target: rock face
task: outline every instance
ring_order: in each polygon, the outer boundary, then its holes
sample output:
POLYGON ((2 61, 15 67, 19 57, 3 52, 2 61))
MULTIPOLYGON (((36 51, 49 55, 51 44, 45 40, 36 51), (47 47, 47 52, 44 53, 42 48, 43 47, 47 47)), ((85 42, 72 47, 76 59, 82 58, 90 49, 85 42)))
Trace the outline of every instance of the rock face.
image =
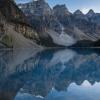
POLYGON ((56 18, 57 16, 57 20, 58 20, 62 29, 62 27, 65 28, 65 26, 70 27, 71 26, 69 22, 71 22, 71 18, 72 14, 70 13, 66 7, 66 5, 56 5, 53 9, 53 11, 56 18))
POLYGON ((86 15, 90 20, 91 22, 96 24, 100 26, 100 13, 96 13, 91 9, 86 15))
MULTIPOLYGON (((38 31, 40 40, 39 43, 42 43, 43 43, 42 46, 43 45, 45 45, 50 47, 53 46, 57 45, 68 46, 72 44, 72 43, 69 44, 68 42, 67 45, 65 40, 66 39, 66 41, 68 38, 68 41, 71 37, 67 34, 65 34, 63 30, 64 30, 63 27, 63 26, 58 19, 56 15, 55 17, 56 10, 56 8, 54 12, 50 7, 45 1, 46 0, 37 0, 39 1, 34 1, 30 3, 24 4, 20 4, 19 6, 28 18, 35 29, 38 31), (50 34, 50 32, 55 33, 53 37, 51 35, 53 34, 50 34), (42 42, 45 40, 46 42, 47 43, 43 42, 45 43, 42 42), (64 37, 66 38, 64 40, 63 36, 64 37)), ((62 12, 66 12, 65 6, 66 5, 63 5, 61 10, 64 10, 65 8, 65 11, 62 12)), ((58 9, 59 9, 59 6, 55 7, 58 9)), ((74 39, 70 39, 73 40, 74 42, 74 39)))
POLYGON ((87 14, 86 13, 87 17, 92 17, 96 14, 95 13, 91 8, 87 14))
POLYGON ((66 6, 67 5, 56 5, 52 10, 45 0, 36 0, 38 1, 34 1, 24 4, 20 4, 18 5, 28 18, 33 26, 39 33, 39 39, 40 37, 42 41, 39 42, 42 43, 43 43, 43 40, 46 40, 47 44, 46 46, 54 46, 55 43, 56 45, 69 46, 78 43, 78 42, 81 43, 80 41, 84 41, 83 43, 84 45, 84 42, 90 41, 91 43, 99 40, 100 38, 100 22, 99 24, 100 18, 100 14, 96 13, 95 14, 93 10, 90 10, 86 15, 84 14, 79 10, 78 10, 72 14, 72 13, 69 12, 66 6), (54 34, 56 31, 56 35, 54 34), (51 32, 52 30, 52 33, 48 33, 51 32), (49 45, 52 44, 53 44, 53 45, 49 45), (53 37, 52 35, 53 33, 53 37), (56 41, 57 40, 59 41, 56 41))
POLYGON ((51 8, 49 6, 44 0, 39 0, 37 1, 33 1, 32 3, 28 3, 23 5, 18 5, 20 6, 18 7, 23 9, 23 11, 28 18, 30 18, 30 22, 32 23, 35 28, 36 26, 37 31, 44 31, 46 26, 48 25, 48 22, 45 21, 48 21, 49 18, 52 14, 51 8))
MULTIPOLYGON (((27 45, 29 44, 25 42, 27 41, 28 43, 28 40, 31 41, 36 41, 34 40, 38 39, 38 35, 37 34, 33 29, 31 25, 30 26, 29 22, 25 16, 19 8, 18 8, 13 0, 0 0, 0 42, 4 45, 6 45, 6 47, 18 47, 17 43, 18 44, 24 44, 20 46, 23 46, 27 44, 27 45), (17 39, 18 37, 21 39, 17 39), (15 39, 16 38, 16 41, 15 39)), ((30 45, 31 43, 31 42, 29 43, 30 45)))

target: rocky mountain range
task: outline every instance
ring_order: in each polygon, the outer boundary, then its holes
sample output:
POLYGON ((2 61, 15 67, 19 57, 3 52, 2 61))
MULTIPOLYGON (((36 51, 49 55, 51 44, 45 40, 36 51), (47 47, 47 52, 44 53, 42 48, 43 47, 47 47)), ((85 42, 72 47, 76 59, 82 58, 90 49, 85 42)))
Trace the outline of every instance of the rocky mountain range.
POLYGON ((100 46, 100 41, 99 43, 100 37, 100 15, 99 13, 95 13, 92 9, 86 14, 84 14, 79 10, 78 10, 73 13, 72 13, 67 9, 66 5, 56 5, 55 7, 51 8, 45 0, 36 0, 28 3, 15 5, 17 4, 15 2, 14 0, 0 0, 0 47, 2 48, 6 47, 15 48, 24 48, 37 47, 41 47, 41 45, 47 47, 66 46, 73 46, 77 47, 84 46, 100 46))
POLYGON ((72 13, 67 9, 66 5, 56 5, 55 7, 51 8, 45 0, 36 0, 38 1, 34 1, 27 3, 18 5, 19 7, 24 13, 30 21, 32 25, 38 32, 40 38, 40 42, 39 43, 43 45, 50 46, 54 46, 54 44, 62 46, 91 46, 99 46, 100 32, 100 15, 99 13, 95 13, 91 8, 90 10, 87 14, 83 14, 80 10, 78 10, 73 13, 72 13))

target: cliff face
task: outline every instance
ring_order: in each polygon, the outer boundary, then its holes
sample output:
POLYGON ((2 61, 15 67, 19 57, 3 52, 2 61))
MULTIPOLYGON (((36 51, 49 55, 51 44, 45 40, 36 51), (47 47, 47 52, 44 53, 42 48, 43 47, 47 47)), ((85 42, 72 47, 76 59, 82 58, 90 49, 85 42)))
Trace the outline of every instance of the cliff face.
MULTIPOLYGON (((25 4, 20 4, 18 5, 25 14, 30 21, 34 28, 40 33, 39 35, 40 39, 42 36, 42 40, 46 40, 47 43, 49 39, 50 44, 51 42, 55 43, 56 45, 69 46, 75 44, 77 43, 75 42, 85 41, 85 42, 90 41, 91 43, 99 40, 100 38, 100 24, 99 22, 100 18, 100 14, 96 13, 95 13, 91 10, 85 15, 79 10, 73 13, 70 13, 66 6, 67 5, 56 5, 52 10, 45 0, 38 0, 25 4), (51 32, 53 33, 50 33, 51 32)), ((43 41, 39 42, 42 43, 42 42, 43 41)), ((82 43, 84 44, 84 42, 82 43)))
POLYGON ((45 27, 49 26, 48 25, 48 21, 50 17, 52 14, 51 8, 49 6, 44 0, 40 0, 36 1, 31 2, 33 3, 28 3, 24 5, 19 5, 19 8, 20 6, 23 10, 23 11, 25 14, 30 20, 30 21, 32 24, 37 30, 38 31, 45 31, 45 27))
MULTIPOLYGON (((16 5, 14 2, 15 1, 7 0, 1 0, 0 3, 0 42, 7 46, 8 47, 14 47, 14 43, 13 42, 15 41, 11 34, 12 32, 14 36, 15 34, 15 37, 17 37, 16 34, 19 35, 24 36, 22 37, 30 40, 30 41, 34 41, 38 40, 38 36, 36 32, 35 32, 33 28, 29 23, 29 22, 25 16, 22 12, 16 5), (10 29, 10 33, 9 31, 10 29)), ((22 41, 17 41, 20 42, 22 41)), ((20 38, 19 40, 21 40, 20 38)), ((23 44, 24 46, 24 43, 23 44)))
POLYGON ((71 15, 72 15, 68 10, 66 6, 67 5, 56 5, 53 9, 53 11, 56 18, 57 16, 57 21, 58 19, 60 23, 67 26, 69 25, 69 22, 71 22, 71 15))

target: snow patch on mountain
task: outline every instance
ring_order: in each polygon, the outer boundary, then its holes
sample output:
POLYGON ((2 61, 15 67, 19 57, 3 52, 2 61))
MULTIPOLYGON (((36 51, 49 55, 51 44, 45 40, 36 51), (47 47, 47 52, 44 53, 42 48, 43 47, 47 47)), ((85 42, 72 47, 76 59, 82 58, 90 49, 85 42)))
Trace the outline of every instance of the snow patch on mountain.
POLYGON ((53 40, 53 42, 59 45, 68 46, 72 45, 76 43, 76 40, 67 34, 65 33, 60 34, 52 30, 48 30, 47 33, 48 35, 49 33, 49 37, 50 35, 53 40))

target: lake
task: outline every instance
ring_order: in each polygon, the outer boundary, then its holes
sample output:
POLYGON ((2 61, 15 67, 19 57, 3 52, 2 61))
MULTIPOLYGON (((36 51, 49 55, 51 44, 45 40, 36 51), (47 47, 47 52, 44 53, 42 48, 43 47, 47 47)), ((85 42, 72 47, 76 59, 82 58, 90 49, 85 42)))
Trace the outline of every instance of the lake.
POLYGON ((51 49, 39 52, 30 50, 15 50, 17 51, 9 50, 1 50, 0 53, 0 100, 100 100, 100 49, 86 48, 73 48, 71 49, 51 49))

